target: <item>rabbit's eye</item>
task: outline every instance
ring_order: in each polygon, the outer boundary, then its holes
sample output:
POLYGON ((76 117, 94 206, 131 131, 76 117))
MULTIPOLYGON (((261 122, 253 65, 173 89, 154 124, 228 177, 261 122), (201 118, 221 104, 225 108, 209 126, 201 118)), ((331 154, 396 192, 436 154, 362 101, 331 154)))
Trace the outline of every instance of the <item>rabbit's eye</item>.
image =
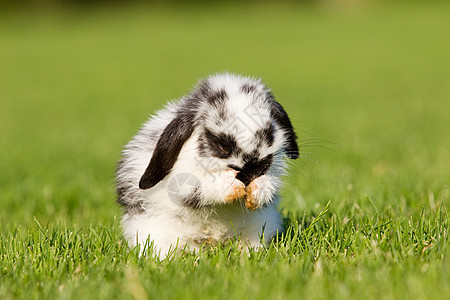
POLYGON ((222 154, 226 156, 230 156, 232 151, 233 150, 229 149, 226 145, 218 144, 216 144, 216 149, 220 151, 221 153, 222 154))
POLYGON ((233 152, 233 148, 228 145, 224 143, 218 142, 216 142, 209 145, 214 155, 220 158, 227 158, 231 156, 233 152))
POLYGON ((215 134, 206 128, 205 132, 205 136, 208 143, 210 149, 213 155, 219 158, 226 158, 230 157, 237 148, 235 138, 227 134, 215 134))
POLYGON ((270 166, 270 164, 267 164, 266 166, 265 164, 259 172, 258 177, 264 175, 269 170, 270 166))
POLYGON ((260 162, 259 172, 258 176, 261 176, 265 174, 269 169, 272 164, 273 157, 274 156, 270 155, 266 157, 260 162))

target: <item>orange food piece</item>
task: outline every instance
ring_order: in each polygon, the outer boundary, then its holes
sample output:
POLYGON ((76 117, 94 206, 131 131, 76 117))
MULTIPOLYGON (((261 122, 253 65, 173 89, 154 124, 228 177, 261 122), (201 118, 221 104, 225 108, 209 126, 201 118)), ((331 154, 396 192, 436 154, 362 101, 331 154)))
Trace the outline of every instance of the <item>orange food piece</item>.
POLYGON ((246 208, 253 211, 257 209, 258 207, 256 198, 253 196, 253 192, 256 188, 257 190, 257 185, 253 182, 246 187, 246 196, 245 200, 246 208))
POLYGON ((246 191, 244 185, 233 188, 232 194, 231 192, 225 199, 226 202, 232 202, 240 199, 244 199, 246 196, 246 191))

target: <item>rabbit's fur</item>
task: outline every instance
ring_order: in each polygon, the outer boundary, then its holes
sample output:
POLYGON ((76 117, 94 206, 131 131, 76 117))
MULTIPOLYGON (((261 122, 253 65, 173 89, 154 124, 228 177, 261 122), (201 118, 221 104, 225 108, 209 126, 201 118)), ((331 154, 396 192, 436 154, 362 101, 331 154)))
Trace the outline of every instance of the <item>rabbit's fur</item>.
POLYGON ((213 245, 237 236, 247 245, 259 246, 263 239, 267 241, 283 228, 281 218, 276 208, 278 198, 277 194, 286 165, 285 156, 295 160, 299 155, 295 134, 288 116, 280 104, 276 102, 270 90, 258 79, 224 73, 211 76, 198 83, 191 93, 176 102, 170 103, 147 121, 139 132, 126 146, 117 168, 117 183, 118 201, 125 209, 122 221, 125 236, 131 246, 144 245, 148 239, 153 242, 156 249, 162 254, 175 247, 197 249, 205 243, 213 245))

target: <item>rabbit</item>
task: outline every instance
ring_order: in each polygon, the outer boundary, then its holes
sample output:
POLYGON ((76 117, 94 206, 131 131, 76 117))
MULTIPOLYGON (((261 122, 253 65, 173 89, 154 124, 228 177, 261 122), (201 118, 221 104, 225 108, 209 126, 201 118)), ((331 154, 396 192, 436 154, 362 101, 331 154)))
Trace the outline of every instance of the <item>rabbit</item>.
POLYGON ((147 121, 136 135, 125 147, 117 167, 117 201, 125 208, 121 222, 125 238, 131 247, 138 245, 142 248, 150 242, 159 255, 165 255, 174 249, 198 250, 204 246, 215 246, 237 237, 248 247, 260 247, 269 243, 272 237, 283 230, 282 218, 277 209, 279 199, 278 192, 287 168, 286 158, 295 159, 299 156, 296 134, 285 110, 274 98, 270 90, 260 79, 227 73, 212 75, 198 82, 191 92, 176 102, 170 102, 147 121))

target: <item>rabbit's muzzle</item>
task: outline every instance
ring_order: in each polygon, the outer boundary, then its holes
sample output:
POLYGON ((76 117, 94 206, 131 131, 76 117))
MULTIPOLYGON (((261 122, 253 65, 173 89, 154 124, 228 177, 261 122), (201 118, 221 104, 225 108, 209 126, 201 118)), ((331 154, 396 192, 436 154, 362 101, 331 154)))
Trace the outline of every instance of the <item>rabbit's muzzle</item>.
POLYGON ((244 183, 246 187, 255 179, 265 174, 269 169, 272 163, 273 158, 272 154, 262 159, 258 159, 252 158, 247 160, 242 169, 239 170, 235 178, 239 180, 244 183))

